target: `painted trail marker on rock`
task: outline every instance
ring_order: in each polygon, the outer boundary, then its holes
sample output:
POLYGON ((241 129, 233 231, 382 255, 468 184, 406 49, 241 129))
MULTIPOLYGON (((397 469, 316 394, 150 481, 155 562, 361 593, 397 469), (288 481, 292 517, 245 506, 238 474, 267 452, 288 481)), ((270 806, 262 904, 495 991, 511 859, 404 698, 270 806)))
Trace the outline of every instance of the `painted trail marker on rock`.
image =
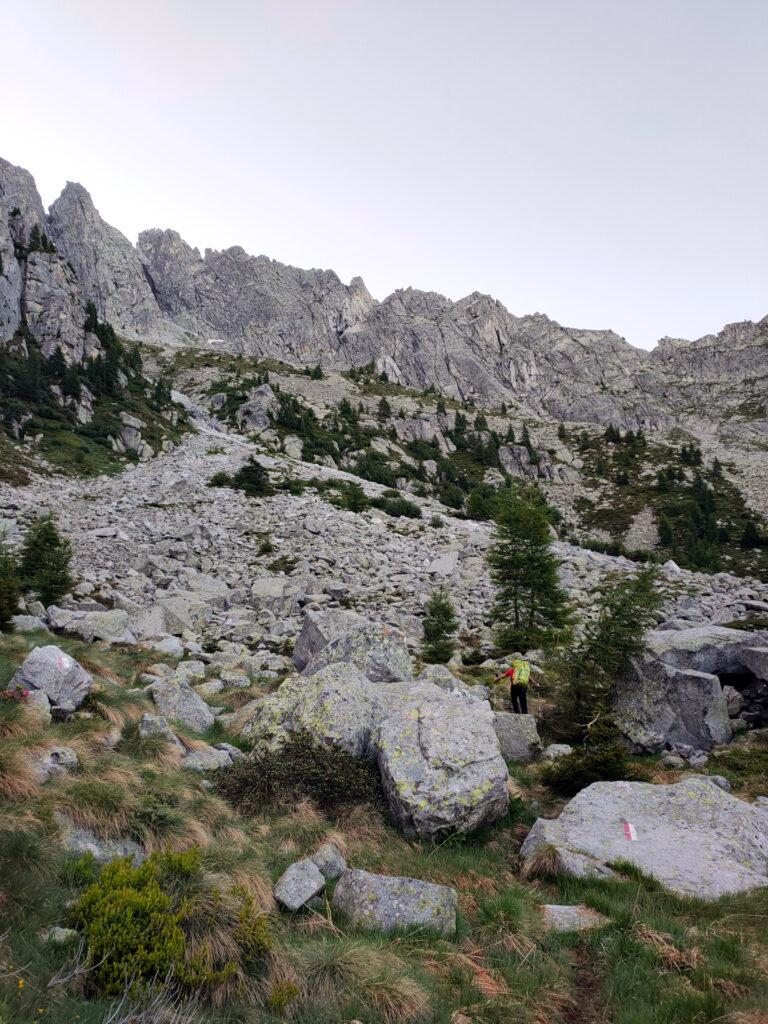
POLYGON ((628 841, 637 841, 637 836, 635 827, 631 822, 623 821, 623 829, 625 837, 628 841))

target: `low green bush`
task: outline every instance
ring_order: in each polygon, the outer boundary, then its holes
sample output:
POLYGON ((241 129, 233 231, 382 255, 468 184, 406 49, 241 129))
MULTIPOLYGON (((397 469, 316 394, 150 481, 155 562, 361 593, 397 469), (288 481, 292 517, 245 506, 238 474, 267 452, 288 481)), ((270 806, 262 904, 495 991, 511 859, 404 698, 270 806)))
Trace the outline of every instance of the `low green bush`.
POLYGON ((328 813, 353 804, 384 804, 380 776, 375 764, 336 747, 318 745, 308 733, 297 733, 292 735, 279 751, 264 751, 236 761, 229 769, 221 773, 217 784, 218 792, 244 814, 254 815, 271 806, 284 807, 287 800, 306 798, 328 813))
POLYGON ((194 848, 184 852, 156 854, 137 867, 127 858, 107 864, 76 902, 72 914, 73 924, 84 933, 90 970, 87 980, 94 994, 120 995, 128 989, 137 994, 159 985, 204 1001, 217 1001, 222 990, 238 989, 246 973, 272 947, 268 918, 255 907, 249 893, 237 886, 225 892, 211 886, 210 879, 202 869, 200 851, 194 848))
POLYGON ((627 750, 619 741, 617 731, 607 723, 593 730, 590 743, 556 759, 543 770, 542 779, 550 788, 565 796, 572 796, 597 781, 641 780, 644 776, 638 766, 632 763, 627 750))

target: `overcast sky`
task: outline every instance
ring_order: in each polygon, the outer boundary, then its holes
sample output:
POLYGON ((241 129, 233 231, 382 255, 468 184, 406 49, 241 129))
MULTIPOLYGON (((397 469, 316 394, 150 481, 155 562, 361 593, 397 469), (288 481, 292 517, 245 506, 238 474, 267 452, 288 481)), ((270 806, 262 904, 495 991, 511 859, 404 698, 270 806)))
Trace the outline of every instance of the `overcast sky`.
POLYGON ((650 347, 662 335, 694 337, 768 314, 768 0, 169 0, 0 0, 0 154, 32 171, 47 205, 69 179, 84 183, 103 216, 133 239, 145 227, 173 227, 200 249, 237 245, 298 266, 334 268, 345 281, 359 273, 377 299, 408 284, 458 298, 474 290, 492 293, 515 314, 543 312, 569 326, 614 329, 634 344, 650 347))

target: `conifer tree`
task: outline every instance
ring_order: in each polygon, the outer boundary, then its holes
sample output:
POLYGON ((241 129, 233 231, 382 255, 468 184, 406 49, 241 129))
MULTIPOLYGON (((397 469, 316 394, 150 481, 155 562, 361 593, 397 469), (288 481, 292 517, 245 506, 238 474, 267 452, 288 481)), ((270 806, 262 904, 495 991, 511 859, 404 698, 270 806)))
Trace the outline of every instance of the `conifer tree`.
POLYGON ((569 623, 570 616, 565 593, 558 578, 558 561, 550 548, 550 530, 545 507, 513 494, 499 504, 496 517, 495 539, 488 556, 491 578, 497 591, 490 615, 495 628, 497 646, 503 652, 550 646, 564 635, 569 623))
POLYGON ((27 531, 21 552, 20 574, 25 585, 37 591, 41 601, 46 605, 55 603, 69 590, 73 582, 70 572, 72 549, 71 543, 60 535, 53 519, 50 515, 36 521, 27 531))
POLYGON ((20 587, 17 570, 16 563, 10 548, 4 539, 0 538, 0 630, 6 630, 12 617, 17 614, 20 594, 20 587))
POLYGON ((438 588, 433 592, 427 605, 423 626, 423 638, 421 650, 421 656, 424 662, 432 664, 443 664, 450 660, 456 645, 455 636, 458 626, 454 605, 447 591, 443 588, 438 588))
POLYGON ((596 615, 586 626, 575 650, 571 650, 559 670, 564 684, 562 703, 572 726, 584 739, 597 721, 610 726, 610 702, 614 684, 630 667, 631 660, 645 648, 645 632, 652 626, 663 599, 656 586, 657 574, 655 567, 647 566, 634 576, 628 576, 605 587, 597 601, 596 615))

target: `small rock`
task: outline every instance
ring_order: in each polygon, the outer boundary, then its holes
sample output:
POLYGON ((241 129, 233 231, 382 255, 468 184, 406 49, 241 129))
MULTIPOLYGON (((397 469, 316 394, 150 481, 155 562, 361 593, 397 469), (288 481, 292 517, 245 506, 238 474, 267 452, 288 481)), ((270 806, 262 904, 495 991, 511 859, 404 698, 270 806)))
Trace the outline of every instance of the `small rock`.
POLYGON ((334 880, 340 877, 347 869, 347 864, 345 859, 337 847, 331 843, 324 843, 310 858, 312 861, 320 870, 326 880, 334 880))
POLYGON ((609 923, 609 919, 595 910, 583 905, 543 905, 541 909, 545 930, 561 932, 586 930, 602 926, 609 923))
POLYGON ((724 777, 716 774, 708 776, 710 782, 726 792, 731 792, 732 787, 730 782, 724 777))
POLYGON ((311 859, 303 859, 292 864, 283 874, 274 887, 274 895, 276 899, 282 906, 291 911, 297 911, 312 898, 322 892, 325 885, 325 878, 317 865, 311 859))
POLYGON ((551 761, 558 759, 557 758, 569 755, 573 753, 573 748, 567 744, 562 744, 554 743, 549 745, 544 749, 543 756, 542 754, 544 760, 551 761))

